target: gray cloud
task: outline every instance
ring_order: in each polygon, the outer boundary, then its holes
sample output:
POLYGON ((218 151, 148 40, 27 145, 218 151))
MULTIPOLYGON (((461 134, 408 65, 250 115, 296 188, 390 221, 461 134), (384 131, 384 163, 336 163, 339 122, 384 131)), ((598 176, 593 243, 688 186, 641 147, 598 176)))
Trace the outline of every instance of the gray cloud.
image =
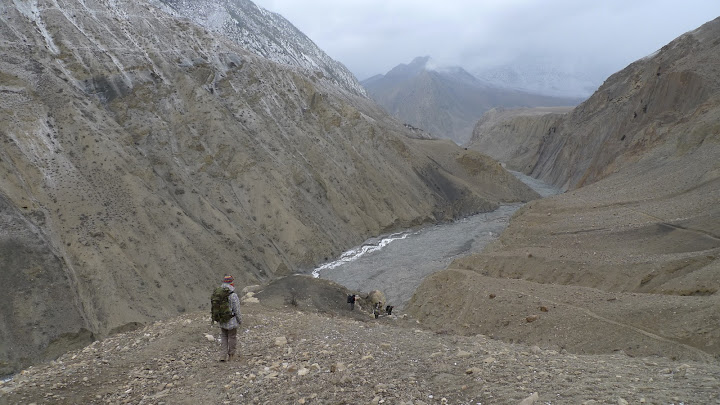
POLYGON ((416 56, 430 55, 440 64, 459 65, 469 69, 506 63, 531 63, 540 61, 570 70, 581 69, 602 80, 630 63, 655 51, 678 36, 720 16, 720 0, 686 0, 680 3, 675 0, 615 0, 593 1, 563 0, 351 0, 255 0, 262 7, 281 14, 301 30, 332 57, 343 63, 361 80, 377 73, 384 73, 399 63, 406 63, 416 56))

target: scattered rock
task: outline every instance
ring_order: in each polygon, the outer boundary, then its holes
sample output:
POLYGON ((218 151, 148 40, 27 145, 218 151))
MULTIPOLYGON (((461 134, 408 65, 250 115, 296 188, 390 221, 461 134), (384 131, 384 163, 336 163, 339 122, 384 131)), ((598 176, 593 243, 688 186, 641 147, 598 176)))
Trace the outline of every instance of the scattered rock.
POLYGON ((262 289, 262 286, 260 285, 247 285, 249 286, 245 286, 241 291, 241 294, 246 295, 249 293, 255 293, 262 289))
MULTIPOLYGON (((518 403, 529 394, 528 389, 567 393, 568 384, 593 387, 592 392, 575 391, 558 403, 620 403, 618 398, 632 398, 637 403, 637 387, 644 387, 643 395, 647 403, 666 403, 675 396, 687 403, 714 403, 714 390, 719 389, 720 365, 689 362, 681 364, 664 358, 638 359, 627 356, 587 356, 564 354, 534 346, 512 345, 480 335, 464 336, 414 331, 415 324, 402 326, 329 317, 324 315, 255 306, 244 312, 246 328, 238 337, 244 360, 232 363, 215 362, 214 349, 196 338, 216 329, 203 321, 206 314, 186 315, 178 321, 150 324, 144 330, 109 337, 86 353, 76 351, 54 363, 27 370, 1 385, 0 394, 9 403, 183 403, 202 397, 210 403, 302 403, 368 403, 377 396, 379 404, 407 403, 417 404, 468 403, 518 403), (394 350, 379 350, 382 341, 391 341, 394 350), (155 343, 141 337, 145 334, 158 337, 155 343), (686 371, 686 378, 679 380, 671 376, 686 371), (107 388, 98 399, 98 383, 107 388), (131 341, 132 351, 120 352, 131 341), (695 389, 700 383, 709 388, 705 391, 695 389), (273 344, 276 340, 284 342, 282 349, 273 344), (73 392, 72 397, 60 398, 65 392, 73 392)), ((525 398, 528 404, 540 404, 539 395, 525 398)))
POLYGON ((459 350, 456 355, 456 357, 461 358, 465 358, 473 356, 473 353, 467 351, 461 350, 459 350))
POLYGON ((521 401, 519 404, 520 405, 532 405, 537 401, 539 400, 539 396, 538 393, 534 393, 529 396, 521 401))
POLYGON ((255 304, 260 302, 258 298, 255 297, 253 292, 247 292, 249 293, 245 294, 241 300, 243 304, 255 304))

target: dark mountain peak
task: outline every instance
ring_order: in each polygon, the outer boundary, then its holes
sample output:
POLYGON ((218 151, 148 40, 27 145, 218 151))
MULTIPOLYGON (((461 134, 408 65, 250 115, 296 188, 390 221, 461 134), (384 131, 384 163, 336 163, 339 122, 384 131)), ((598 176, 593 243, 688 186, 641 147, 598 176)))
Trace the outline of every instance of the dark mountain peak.
POLYGON ((431 57, 429 56, 424 56, 420 57, 417 57, 412 60, 409 66, 414 66, 425 67, 430 60, 431 62, 431 57))
POLYGON ((389 78, 398 79, 408 79, 413 77, 425 70, 427 70, 427 64, 431 59, 428 55, 423 57, 417 57, 412 60, 410 64, 400 64, 395 67, 388 72, 385 77, 389 78))
POLYGON ((428 56, 415 58, 408 64, 400 64, 385 75, 378 75, 366 80, 361 83, 375 101, 392 114, 409 124, 423 129, 439 137, 450 139, 460 144, 466 142, 470 137, 475 124, 486 110, 496 107, 516 107, 574 105, 579 100, 545 96, 496 87, 476 78, 462 67, 456 66, 440 66, 428 56))
POLYGON ((487 87, 484 83, 476 78, 470 73, 460 66, 440 66, 429 56, 415 57, 409 64, 400 64, 393 68, 385 75, 376 75, 362 82, 363 86, 367 86, 384 79, 395 81, 402 81, 417 78, 426 73, 425 79, 447 80, 477 87, 487 87))

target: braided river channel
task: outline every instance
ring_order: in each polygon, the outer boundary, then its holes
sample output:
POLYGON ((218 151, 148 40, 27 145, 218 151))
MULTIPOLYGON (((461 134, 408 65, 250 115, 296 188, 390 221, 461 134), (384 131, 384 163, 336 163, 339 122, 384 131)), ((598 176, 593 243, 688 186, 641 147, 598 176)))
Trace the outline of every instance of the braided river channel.
MULTIPOLYGON (((340 257, 313 270, 312 274, 317 277, 334 281, 352 290, 365 293, 378 289, 385 294, 388 304, 402 309, 427 275, 444 269, 456 258, 479 252, 490 242, 496 239, 507 226, 511 216, 524 204, 518 203, 502 205, 494 211, 475 215, 449 223, 445 223, 405 232, 401 232, 370 239, 362 244, 343 253, 340 257)), ((520 173, 511 172, 517 177, 531 187, 543 197, 558 194, 558 190, 538 180, 520 173)))

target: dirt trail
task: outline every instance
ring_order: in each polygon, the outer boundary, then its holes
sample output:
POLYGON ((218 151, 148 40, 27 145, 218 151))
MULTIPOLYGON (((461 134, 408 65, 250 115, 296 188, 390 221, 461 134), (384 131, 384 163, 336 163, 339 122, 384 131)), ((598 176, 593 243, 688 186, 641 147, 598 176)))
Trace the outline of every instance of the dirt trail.
MULTIPOLYGON (((583 313, 599 321, 638 333, 663 343, 680 346, 684 350, 694 353, 700 359, 705 362, 716 362, 715 356, 689 345, 684 344, 675 340, 668 339, 651 332, 632 325, 627 323, 616 321, 600 315, 587 308, 579 306, 552 300, 546 296, 541 297, 536 295, 528 294, 532 298, 558 306, 564 306, 583 313)), ((527 294, 526 290, 524 291, 512 289, 507 289, 507 291, 519 294, 527 294)))
POLYGON ((82 403, 87 404, 227 404, 236 403, 259 404, 516 404, 538 392, 538 404, 607 404, 630 403, 668 404, 720 404, 720 366, 716 363, 674 362, 665 358, 632 358, 622 354, 604 355, 576 355, 524 345, 504 343, 482 335, 466 336, 430 332, 402 314, 378 319, 344 317, 350 311, 339 304, 333 312, 318 313, 303 300, 296 307, 271 308, 261 304, 244 304, 244 323, 239 337, 240 361, 230 363, 217 363, 217 328, 210 326, 206 313, 195 313, 149 325, 139 330, 115 336, 81 350, 66 354, 53 363, 30 368, 11 381, 0 385, 0 404, 82 403))

